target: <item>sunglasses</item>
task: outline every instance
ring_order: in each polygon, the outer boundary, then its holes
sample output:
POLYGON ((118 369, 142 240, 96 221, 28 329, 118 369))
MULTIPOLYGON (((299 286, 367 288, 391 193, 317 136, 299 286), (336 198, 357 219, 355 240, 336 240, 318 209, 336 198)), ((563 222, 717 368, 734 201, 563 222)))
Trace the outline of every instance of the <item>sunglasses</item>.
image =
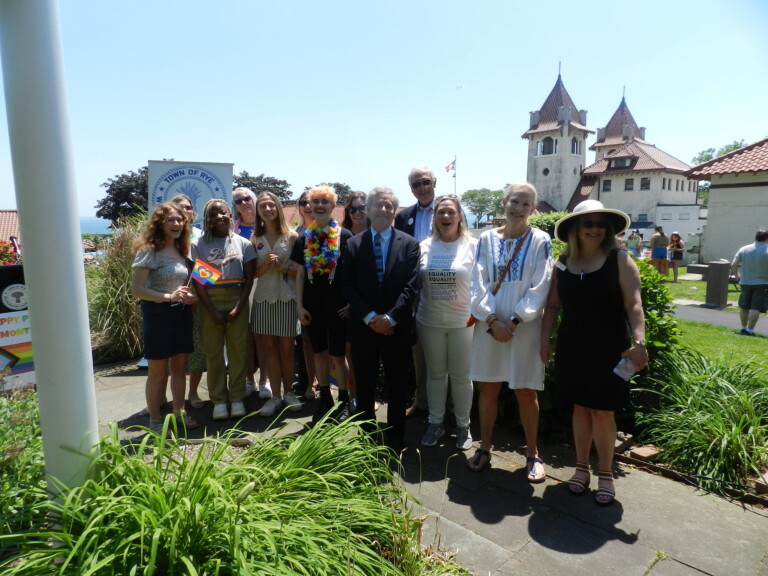
POLYGON ((423 179, 425 180, 421 180, 411 183, 410 186, 413 190, 417 190, 428 185, 432 185, 433 181, 430 179, 423 179))
POLYGON ((298 202, 298 206, 301 207, 305 207, 309 206, 309 201, 305 200, 299 200, 298 202))
POLYGON ((366 208, 363 204, 363 206, 352 206, 348 207, 348 212, 351 216, 352 215, 356 214, 357 212, 364 213, 366 212, 366 208))
POLYGON ((435 199, 435 203, 438 203, 443 200, 448 199, 454 200, 458 200, 458 196, 455 194, 446 194, 444 195, 439 196, 435 199))
POLYGON ((590 229, 593 228, 600 228, 605 229, 607 226, 607 222, 604 220, 593 221, 591 220, 585 220, 581 222, 581 227, 590 229))
POLYGON ((252 201, 250 197, 246 196, 246 197, 239 199, 234 200, 234 204, 239 205, 241 205, 243 203, 251 203, 252 201))

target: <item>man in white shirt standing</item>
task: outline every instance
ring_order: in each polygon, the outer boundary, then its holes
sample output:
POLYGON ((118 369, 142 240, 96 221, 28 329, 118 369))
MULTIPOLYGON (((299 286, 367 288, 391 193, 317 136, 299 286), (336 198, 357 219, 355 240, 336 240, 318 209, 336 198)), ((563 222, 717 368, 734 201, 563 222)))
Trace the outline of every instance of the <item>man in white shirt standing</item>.
POLYGON ((742 326, 740 333, 744 335, 754 335, 754 329, 761 313, 765 313, 768 309, 768 229, 762 228, 756 232, 754 244, 744 246, 737 251, 732 263, 732 270, 741 287, 741 291, 738 302, 740 318, 742 326))
MULTIPOLYGON (((400 230, 414 237, 419 242, 430 236, 433 216, 436 180, 432 170, 427 166, 417 166, 410 171, 408 178, 410 189, 417 201, 414 205, 404 209, 396 215, 394 225, 395 229, 400 230)), ((416 384, 414 404, 406 410, 406 415, 410 417, 428 415, 428 405, 426 385, 426 363, 423 351, 417 335, 413 351, 414 373, 416 384)))

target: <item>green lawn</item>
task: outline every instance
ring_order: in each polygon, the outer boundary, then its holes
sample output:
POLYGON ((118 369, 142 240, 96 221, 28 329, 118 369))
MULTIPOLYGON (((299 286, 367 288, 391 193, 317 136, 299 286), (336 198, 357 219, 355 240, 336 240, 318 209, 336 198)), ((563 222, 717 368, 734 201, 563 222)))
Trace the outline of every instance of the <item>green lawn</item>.
MULTIPOLYGON (((672 282, 670 275, 670 280, 663 284, 667 289, 674 300, 679 299, 684 299, 697 301, 703 303, 706 301, 707 282, 699 280, 695 281, 681 280, 677 283, 672 282)), ((738 301, 739 291, 734 287, 729 285, 728 302, 734 303, 738 301)), ((680 275, 685 274, 687 269, 681 267, 680 275)), ((725 310, 736 310, 737 308, 728 306, 725 310)))
POLYGON ((768 338, 760 335, 750 337, 739 334, 728 328, 688 321, 678 320, 682 334, 681 343, 701 353, 710 360, 723 359, 733 363, 737 363, 746 361, 753 362, 768 373, 768 356, 765 352, 768 338))

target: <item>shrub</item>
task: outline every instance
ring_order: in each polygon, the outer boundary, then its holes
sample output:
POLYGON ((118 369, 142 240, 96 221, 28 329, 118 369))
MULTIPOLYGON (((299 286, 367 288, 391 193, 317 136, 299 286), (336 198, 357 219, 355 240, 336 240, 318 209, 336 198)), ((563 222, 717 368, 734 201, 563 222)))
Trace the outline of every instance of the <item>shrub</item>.
POLYGON ((570 213, 566 211, 562 212, 538 213, 533 215, 528 219, 531 226, 538 228, 548 233, 554 241, 554 228, 558 220, 559 220, 570 213))
MULTIPOLYGON (((20 389, 7 393, 0 394, 0 535, 30 529, 40 523, 42 518, 41 507, 47 497, 42 446, 39 409, 36 392, 28 389, 20 389)), ((0 559, 9 552, 4 546, 0 546, 0 559)))
POLYGON ((732 483, 743 485, 751 475, 759 474, 761 468, 768 464, 768 389, 765 385, 768 375, 747 362, 734 364, 720 360, 712 362, 700 354, 686 347, 679 347, 674 350, 658 351, 654 373, 647 378, 648 387, 641 391, 646 395, 656 397, 656 402, 648 402, 638 407, 638 422, 641 426, 641 438, 662 448, 664 460, 676 469, 697 476, 702 487, 720 492, 732 483))
POLYGON ((418 544, 419 521, 409 515, 407 495, 391 471, 387 449, 374 445, 368 435, 360 433, 354 420, 335 426, 317 426, 298 437, 263 437, 247 451, 230 448, 229 437, 210 441, 195 450, 150 433, 134 448, 121 445, 116 425, 94 455, 91 477, 84 486, 68 490, 63 501, 47 501, 48 512, 58 518, 56 526, 45 526, 37 530, 0 536, 0 540, 23 550, 0 565, 5 576, 51 574, 56 561, 60 573, 101 575, 124 574, 256 574, 273 575, 312 574, 409 575, 449 573, 424 556, 418 544))
POLYGON ((111 243, 107 246, 104 256, 99 265, 92 268, 94 272, 88 276, 89 282, 89 311, 95 362, 105 362, 132 359, 142 355, 142 327, 140 307, 130 291, 132 272, 131 265, 134 258, 133 245, 146 221, 146 212, 134 217, 130 217, 120 221, 111 243))

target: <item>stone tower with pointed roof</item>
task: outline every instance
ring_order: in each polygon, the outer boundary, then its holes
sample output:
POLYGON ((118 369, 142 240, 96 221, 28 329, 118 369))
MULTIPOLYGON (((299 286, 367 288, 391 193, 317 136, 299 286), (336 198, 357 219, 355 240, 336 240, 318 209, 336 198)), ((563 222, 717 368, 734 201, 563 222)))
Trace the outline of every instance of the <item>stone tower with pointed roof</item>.
POLYGON ((598 128, 597 135, 597 140, 589 149, 595 151, 595 158, 594 162, 597 162, 611 153, 634 140, 641 143, 645 143, 645 128, 638 126, 628 108, 624 97, 622 97, 621 103, 604 128, 598 128))
POLYGON ((578 110, 558 74, 557 81, 540 110, 531 112, 529 128, 521 137, 529 140, 527 171, 527 180, 537 188, 540 202, 545 202, 558 211, 566 209, 572 196, 580 181, 582 169, 586 166, 586 137, 594 131, 588 129, 586 125, 587 110, 578 110))

